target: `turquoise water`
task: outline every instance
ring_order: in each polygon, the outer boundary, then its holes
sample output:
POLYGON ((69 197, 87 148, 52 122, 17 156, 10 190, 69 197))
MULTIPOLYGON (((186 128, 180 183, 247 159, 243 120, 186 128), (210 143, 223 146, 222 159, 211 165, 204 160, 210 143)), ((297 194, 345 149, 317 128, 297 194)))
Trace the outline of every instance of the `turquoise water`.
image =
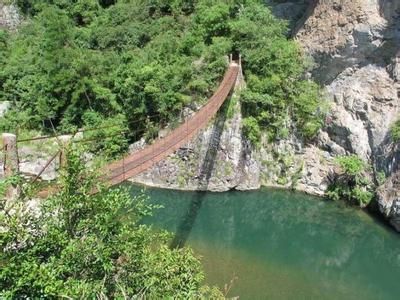
MULTIPOLYGON (((206 272, 206 282, 211 285, 217 285, 231 297, 238 296, 242 299, 400 299, 400 235, 380 223, 364 212, 344 205, 297 193, 277 190, 266 190, 246 192, 208 193, 183 192, 158 189, 147 189, 152 203, 161 204, 164 208, 157 210, 154 215, 146 220, 156 228, 169 230, 176 233, 173 244, 178 245, 190 245, 201 259, 206 272)), ((139 191, 139 187, 132 187, 133 195, 139 191)))

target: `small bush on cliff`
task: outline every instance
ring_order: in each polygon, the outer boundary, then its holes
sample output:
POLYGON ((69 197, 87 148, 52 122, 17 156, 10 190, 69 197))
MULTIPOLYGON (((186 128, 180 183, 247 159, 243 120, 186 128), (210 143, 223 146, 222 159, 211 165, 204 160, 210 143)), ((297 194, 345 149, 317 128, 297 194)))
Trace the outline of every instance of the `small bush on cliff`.
POLYGON ((201 286, 204 276, 199 262, 189 248, 171 249, 167 246, 170 234, 155 232, 150 227, 141 224, 142 217, 151 213, 152 207, 147 204, 145 195, 138 195, 132 199, 128 192, 120 189, 107 189, 98 186, 99 192, 95 195, 90 195, 94 187, 94 178, 82 162, 78 154, 74 151, 69 153, 67 166, 62 174, 59 192, 40 202, 40 210, 34 214, 27 212, 21 198, 13 204, 12 211, 2 208, 0 216, 0 299, 57 299, 61 298, 78 299, 122 299, 147 298, 151 299, 170 298, 188 299, 211 295, 217 297, 222 295, 216 290, 201 286))
POLYGON ((337 200, 342 199, 347 201, 350 203, 354 203, 360 206, 367 206, 373 197, 372 184, 368 177, 367 172, 368 166, 363 160, 356 155, 351 155, 349 156, 341 156, 336 159, 336 162, 340 170, 335 176, 331 185, 328 190, 327 195, 330 199, 337 200))
POLYGON ((252 144, 257 147, 259 146, 261 135, 261 131, 259 125, 257 121, 254 117, 248 117, 244 119, 243 120, 243 130, 242 128, 243 133, 252 144))
POLYGON ((394 142, 396 142, 396 143, 400 141, 400 120, 399 118, 391 127, 391 136, 394 142))

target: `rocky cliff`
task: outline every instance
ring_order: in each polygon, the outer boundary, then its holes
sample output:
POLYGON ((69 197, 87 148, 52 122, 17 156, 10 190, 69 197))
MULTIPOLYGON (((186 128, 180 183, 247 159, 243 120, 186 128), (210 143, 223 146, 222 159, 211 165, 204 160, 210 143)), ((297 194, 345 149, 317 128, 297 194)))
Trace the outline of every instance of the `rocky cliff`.
POLYGON ((20 15, 18 10, 16 6, 11 4, 7 4, 3 3, 4 2, 0 0, 0 29, 3 28, 9 29, 13 30, 17 28, 17 27, 20 23, 20 15))
MULTIPOLYGON (((316 65, 310 73, 311 77, 326 87, 329 99, 333 104, 332 116, 334 122, 321 134, 322 138, 319 146, 325 150, 333 146, 338 153, 354 153, 370 162, 374 169, 374 173, 384 172, 389 178, 385 186, 389 186, 395 177, 391 176, 399 169, 399 157, 398 146, 393 143, 390 136, 390 126, 399 117, 400 43, 400 1, 392 0, 322 0, 310 2, 306 19, 301 20, 295 37, 303 46, 306 53, 311 56, 316 65)), ((396 193, 382 193, 386 189, 381 187, 378 199, 380 211, 400 229, 396 208, 396 193)))
MULTIPOLYGON (((329 183, 329 178, 334 169, 333 156, 355 153, 372 164, 375 175, 382 171, 389 177, 399 169, 399 155, 398 146, 393 143, 390 137, 390 126, 399 116, 400 46, 400 0, 307 0, 275 1, 267 1, 276 15, 289 21, 292 35, 303 47, 305 54, 309 56, 313 62, 313 66, 308 75, 325 87, 327 99, 331 104, 331 123, 319 133, 317 141, 314 145, 304 145, 294 137, 271 145, 265 142, 259 150, 253 149, 240 135, 240 106, 236 105, 235 114, 223 122, 220 117, 184 149, 177 153, 174 157, 135 179, 135 181, 147 184, 173 188, 192 189, 228 190, 234 188, 255 188, 261 185, 291 187, 314 194, 323 195, 329 183), (208 180, 206 185, 200 184, 205 165, 208 180), (213 153, 214 163, 208 163, 209 152, 213 153)), ((383 194, 379 197, 381 212, 395 224, 400 218, 396 213, 396 193, 383 194)))

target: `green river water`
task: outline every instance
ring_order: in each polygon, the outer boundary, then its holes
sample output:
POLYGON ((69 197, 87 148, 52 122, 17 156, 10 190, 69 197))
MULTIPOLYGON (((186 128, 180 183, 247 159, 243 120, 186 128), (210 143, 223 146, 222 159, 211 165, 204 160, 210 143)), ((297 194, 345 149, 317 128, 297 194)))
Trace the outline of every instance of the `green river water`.
MULTIPOLYGON (((287 191, 265 189, 258 191, 215 193, 184 192, 159 189, 146 189, 152 203, 163 205, 162 209, 156 210, 153 216, 145 220, 157 229, 166 229, 175 233, 174 245, 190 245, 201 258, 206 274, 206 283, 229 289, 228 296, 238 296, 242 299, 400 299, 400 235, 362 211, 341 204, 287 191)), ((132 194, 137 193, 141 188, 132 186, 132 194)))

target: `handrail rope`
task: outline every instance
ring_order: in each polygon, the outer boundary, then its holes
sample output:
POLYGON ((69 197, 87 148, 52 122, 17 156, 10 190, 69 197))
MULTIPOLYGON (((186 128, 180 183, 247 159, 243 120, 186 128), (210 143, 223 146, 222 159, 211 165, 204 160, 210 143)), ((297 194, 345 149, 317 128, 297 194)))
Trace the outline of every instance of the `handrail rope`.
POLYGON ((42 174, 55 158, 60 154, 61 150, 58 150, 46 163, 45 165, 32 181, 32 184, 36 182, 39 179, 42 174))
MULTIPOLYGON (((64 135, 68 135, 69 134, 74 135, 81 132, 93 131, 110 128, 117 127, 120 125, 107 125, 109 126, 95 127, 94 127, 86 129, 85 128, 77 130, 73 132, 65 132, 65 133, 42 136, 26 139, 17 140, 18 143, 23 142, 33 141, 47 139, 56 138, 64 135)), ((149 116, 146 116, 138 120, 133 120, 127 123, 127 125, 130 125, 135 124, 147 119, 152 118, 156 116, 162 115, 161 113, 157 113, 149 116)))
MULTIPOLYGON (((119 134, 123 134, 127 133, 134 134, 136 137, 138 133, 143 133, 147 131, 147 128, 143 128, 145 129, 135 130, 137 131, 124 130, 117 133, 112 134, 105 136, 100 136, 86 139, 78 140, 74 140, 71 142, 76 143, 84 143, 94 141, 111 137, 118 136, 119 134)), ((181 118, 180 117, 180 116, 178 116, 171 121, 174 121, 181 118)), ((153 135, 153 140, 157 140, 154 137, 155 133, 153 135)))
POLYGON ((75 140, 71 142, 73 143, 85 143, 89 142, 96 141, 107 138, 112 137, 113 137, 124 134, 129 132, 131 131, 126 130, 125 131, 121 131, 117 133, 112 134, 104 136, 100 136, 86 139, 79 140, 75 140))

